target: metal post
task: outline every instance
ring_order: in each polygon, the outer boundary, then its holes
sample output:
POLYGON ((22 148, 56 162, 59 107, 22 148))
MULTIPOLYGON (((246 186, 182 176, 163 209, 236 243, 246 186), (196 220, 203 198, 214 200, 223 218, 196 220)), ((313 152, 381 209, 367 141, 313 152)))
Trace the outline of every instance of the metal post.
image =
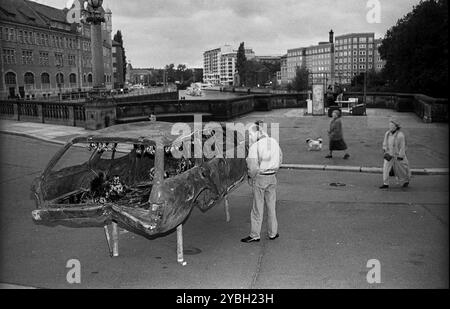
POLYGON ((118 257, 119 255, 119 232, 118 228, 117 223, 113 222, 112 225, 112 229, 113 247, 113 257, 118 257))
POLYGON ((119 246, 118 248, 119 242, 119 233, 117 223, 113 222, 112 225, 112 232, 111 230, 112 238, 112 246, 111 243, 111 238, 108 226, 106 225, 104 226, 104 230, 108 246, 110 257, 115 257, 119 256, 119 246))
POLYGON ((182 228, 182 224, 180 224, 177 228, 177 262, 184 266, 187 264, 184 260, 183 249, 183 239, 182 228))
POLYGON ((226 221, 226 222, 230 222, 229 204, 228 199, 226 196, 224 202, 225 207, 226 221))
POLYGON ((364 74, 364 104, 366 104, 366 95, 367 83, 366 79, 367 77, 366 78, 367 74, 367 71, 365 71, 364 74))

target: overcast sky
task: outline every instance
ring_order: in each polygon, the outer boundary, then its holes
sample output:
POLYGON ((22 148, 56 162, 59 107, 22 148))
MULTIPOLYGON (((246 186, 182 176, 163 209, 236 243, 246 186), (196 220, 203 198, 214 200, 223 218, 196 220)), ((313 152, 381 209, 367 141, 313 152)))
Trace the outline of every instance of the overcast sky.
MULTIPOLYGON (((287 49, 312 45, 322 41, 327 41, 329 29, 333 29, 336 35, 354 32, 374 32, 377 37, 383 37, 387 30, 395 24, 397 20, 412 10, 413 6, 418 4, 420 0, 378 0, 381 7, 381 23, 368 23, 366 16, 373 6, 367 7, 369 0, 125 0, 104 0, 103 6, 112 9, 113 31, 122 30, 127 59, 135 67, 152 67, 159 68, 170 63, 178 64, 182 63, 190 67, 202 67, 204 51, 228 44, 238 47, 240 42, 245 42, 246 47, 251 47, 257 55, 280 55, 286 53, 287 49)), ((38 2, 60 8, 64 7, 69 0, 33 0, 38 2)))

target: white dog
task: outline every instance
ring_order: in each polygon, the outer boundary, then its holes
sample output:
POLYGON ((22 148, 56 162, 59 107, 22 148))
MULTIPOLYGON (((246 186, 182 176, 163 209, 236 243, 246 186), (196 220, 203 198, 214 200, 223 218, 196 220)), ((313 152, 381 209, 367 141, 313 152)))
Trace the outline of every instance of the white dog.
POLYGON ((316 140, 314 140, 310 138, 309 137, 306 141, 306 144, 307 142, 309 148, 307 149, 310 151, 321 151, 322 149, 322 142, 323 142, 321 138, 319 138, 316 140))

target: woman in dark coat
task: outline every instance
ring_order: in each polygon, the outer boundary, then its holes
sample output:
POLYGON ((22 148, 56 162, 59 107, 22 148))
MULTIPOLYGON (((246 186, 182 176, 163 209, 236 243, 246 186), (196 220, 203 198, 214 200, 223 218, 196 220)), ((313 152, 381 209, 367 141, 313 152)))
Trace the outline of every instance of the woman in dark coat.
MULTIPOLYGON (((340 110, 334 110, 332 114, 332 120, 330 124, 330 128, 328 132, 329 136, 329 155, 326 156, 326 158, 332 158, 332 151, 347 151, 347 146, 343 138, 342 126, 341 119, 341 114, 340 110)), ((347 159, 351 156, 346 152, 343 159, 347 159)))

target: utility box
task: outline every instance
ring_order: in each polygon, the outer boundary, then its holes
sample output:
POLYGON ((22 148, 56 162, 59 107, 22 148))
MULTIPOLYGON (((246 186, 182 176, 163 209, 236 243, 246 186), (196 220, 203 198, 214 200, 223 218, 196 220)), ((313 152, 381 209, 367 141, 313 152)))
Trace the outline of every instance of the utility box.
POLYGON ((312 115, 313 111, 313 103, 311 99, 308 99, 306 100, 307 104, 307 113, 308 115, 312 115))

